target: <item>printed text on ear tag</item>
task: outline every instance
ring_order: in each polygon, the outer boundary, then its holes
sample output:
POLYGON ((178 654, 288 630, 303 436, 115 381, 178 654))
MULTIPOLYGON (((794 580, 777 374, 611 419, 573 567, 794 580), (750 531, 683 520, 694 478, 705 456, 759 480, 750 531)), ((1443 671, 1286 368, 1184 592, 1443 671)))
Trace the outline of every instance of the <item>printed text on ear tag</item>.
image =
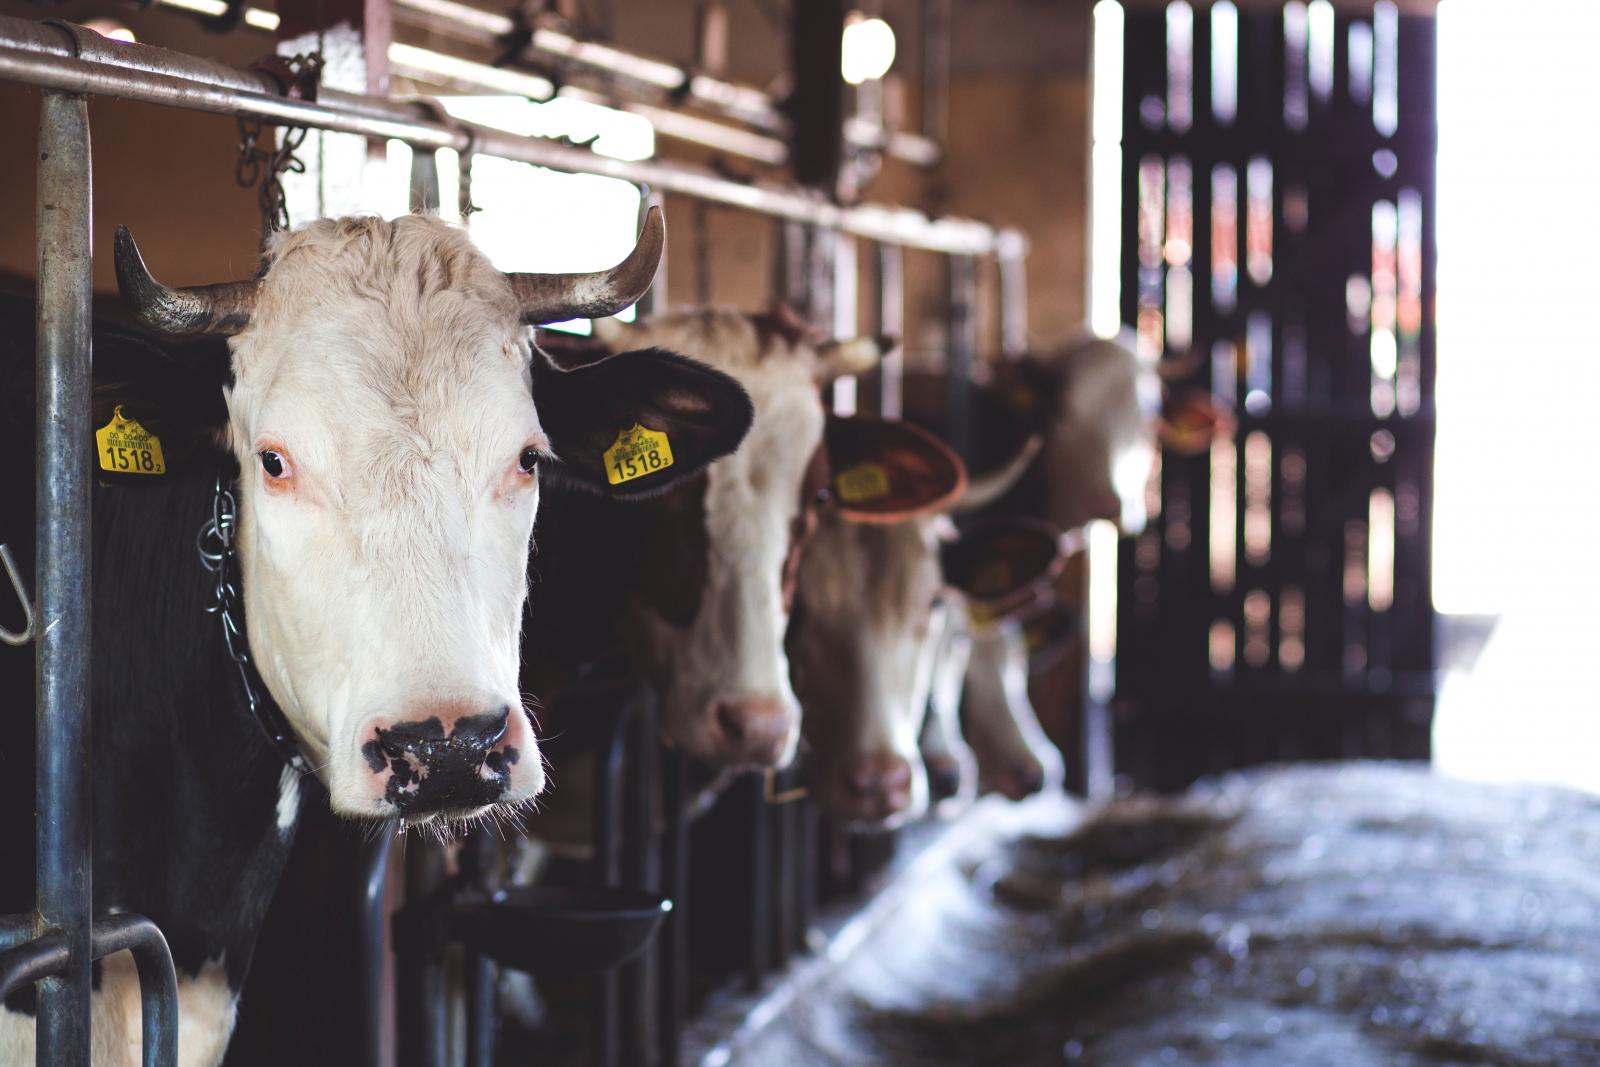
POLYGON ((166 471, 161 443, 158 438, 136 421, 125 417, 122 407, 117 405, 110 422, 96 432, 98 462, 101 469, 112 473, 161 475, 166 471))
POLYGON ((674 460, 667 435, 635 424, 632 428, 622 431, 613 445, 602 454, 608 483, 616 485, 655 473, 673 465, 674 460))
POLYGON ((881 465, 873 463, 863 463, 840 472, 835 479, 838 496, 847 504, 855 504, 879 499, 889 494, 890 486, 887 472, 881 465))

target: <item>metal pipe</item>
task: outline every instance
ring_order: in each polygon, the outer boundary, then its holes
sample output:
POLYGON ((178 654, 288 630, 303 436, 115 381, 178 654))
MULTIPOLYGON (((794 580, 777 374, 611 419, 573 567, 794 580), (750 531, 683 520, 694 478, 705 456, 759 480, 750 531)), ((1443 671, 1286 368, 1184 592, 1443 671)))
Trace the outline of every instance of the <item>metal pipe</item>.
POLYGON ((398 830, 392 819, 381 826, 377 835, 365 848, 365 876, 361 882, 358 906, 362 932, 357 991, 362 1021, 363 1061, 366 1067, 381 1067, 384 1062, 385 1014, 384 964, 386 956, 384 942, 387 915, 385 891, 391 851, 398 830))
POLYGON ((973 463, 974 430, 971 397, 971 382, 977 356, 976 266, 971 258, 959 256, 948 259, 948 339, 946 440, 967 464, 973 463))
MULTIPOLYGON (((66 938, 58 931, 51 931, 0 953, 0 1001, 15 991, 66 969, 69 956, 66 938)), ((37 1062, 42 1065, 47 1062, 41 1057, 37 1062)), ((88 1064, 87 1057, 82 1062, 88 1064)))
POLYGON ((868 204, 842 208, 812 194, 779 187, 733 182, 706 168, 680 164, 612 159, 546 139, 521 137, 497 129, 435 118, 430 106, 325 90, 316 104, 287 99, 264 90, 238 87, 237 80, 254 76, 234 70, 225 87, 211 77, 216 64, 160 49, 106 41, 91 59, 73 57, 60 36, 25 20, 0 16, 0 77, 59 91, 108 96, 213 113, 258 117, 278 123, 403 140, 424 147, 474 151, 568 172, 597 174, 650 185, 659 191, 703 199, 871 239, 953 255, 992 255, 1007 241, 1023 242, 1023 236, 965 219, 930 219, 915 210, 868 204), (127 62, 121 49, 142 50, 127 62), (158 52, 159 64, 148 56, 158 52))
POLYGON ((886 418, 900 418, 903 410, 904 338, 905 319, 904 276, 904 254, 900 247, 890 244, 879 244, 878 249, 879 283, 877 291, 877 321, 879 334, 899 338, 902 342, 894 351, 884 357, 881 367, 880 415, 886 418))
MULTIPOLYGON (((683 68, 602 44, 581 41, 552 29, 534 29, 526 49, 573 73, 585 74, 613 89, 616 79, 644 89, 659 102, 684 100, 694 107, 753 127, 786 143, 790 122, 771 95, 759 89, 683 68)), ((448 0, 396 0, 395 11, 400 20, 432 33, 440 33, 481 44, 496 43, 519 30, 512 18, 448 0)), ((857 147, 877 148, 902 161, 925 167, 935 165, 942 156, 939 144, 931 138, 906 131, 887 133, 867 123, 847 123, 844 130, 846 141, 857 147)), ((636 110, 637 100, 625 100, 619 105, 625 110, 636 110)), ((567 95, 572 86, 563 86, 560 93, 567 95)))
POLYGON ((999 270, 1000 348, 1002 355, 1013 357, 1022 355, 1027 350, 1027 290, 1025 264, 1026 249, 1013 249, 1004 245, 996 251, 999 270))
POLYGON ((39 983, 36 1054, 40 1065, 88 1065, 92 947, 90 734, 89 699, 90 629, 90 523, 91 176, 87 102, 83 97, 51 92, 43 96, 39 142, 37 210, 37 561, 38 633, 36 647, 37 783, 36 875, 38 932, 59 931, 70 954, 65 969, 39 983))
POLYGON ((142 916, 130 914, 117 914, 101 918, 92 925, 93 955, 97 960, 125 949, 132 954, 139 979, 142 1019, 142 1061, 145 1067, 163 1067, 178 1063, 179 1017, 176 973, 166 939, 154 922, 142 916))

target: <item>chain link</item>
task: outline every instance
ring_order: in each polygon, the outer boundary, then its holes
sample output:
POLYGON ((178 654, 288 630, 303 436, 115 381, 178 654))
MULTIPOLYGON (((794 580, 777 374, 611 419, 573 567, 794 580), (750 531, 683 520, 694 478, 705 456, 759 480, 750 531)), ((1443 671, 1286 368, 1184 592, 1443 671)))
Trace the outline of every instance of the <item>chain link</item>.
POLYGON ((237 505, 231 488, 220 473, 217 478, 210 517, 197 533, 195 544, 203 566, 214 578, 213 601, 205 610, 218 617, 226 649, 238 673, 250 714, 294 770, 303 775, 312 772, 281 715, 274 707, 271 722, 259 694, 241 618, 242 608, 239 588, 235 581, 237 564, 234 543, 237 527, 237 505))
MULTIPOLYGON (((306 164, 296 154, 304 143, 309 131, 303 127, 283 127, 277 142, 261 120, 242 116, 237 119, 239 135, 239 158, 236 165, 236 180, 242 188, 257 188, 258 204, 261 213, 263 243, 271 233, 289 229, 290 222, 282 179, 285 173, 306 173, 306 164)), ((274 76, 286 75, 292 82, 284 86, 285 94, 314 101, 322 72, 323 60, 319 51, 292 57, 273 67, 274 76)))

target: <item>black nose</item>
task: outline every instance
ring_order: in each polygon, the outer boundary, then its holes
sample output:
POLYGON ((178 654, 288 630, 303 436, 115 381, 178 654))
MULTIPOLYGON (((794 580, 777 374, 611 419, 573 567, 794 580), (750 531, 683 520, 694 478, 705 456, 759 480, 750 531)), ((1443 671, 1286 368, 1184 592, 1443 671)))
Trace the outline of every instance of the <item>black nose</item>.
POLYGON ((475 757, 480 759, 504 737, 509 723, 509 707, 503 707, 492 712, 458 718, 447 736, 440 718, 401 722, 377 732, 379 744, 385 754, 392 758, 402 758, 409 755, 425 763, 475 757))
POLYGON ((957 795, 961 788, 962 772, 959 763, 947 760, 939 760, 926 763, 931 799, 942 800, 957 795))
POLYGON ((389 774, 385 797, 403 813, 413 813, 479 807, 496 802, 509 787, 510 768, 520 759, 515 747, 496 748, 504 739, 509 725, 510 707, 503 706, 492 711, 455 718, 448 733, 439 717, 400 722, 376 732, 376 737, 364 747, 364 753, 375 772, 389 774))

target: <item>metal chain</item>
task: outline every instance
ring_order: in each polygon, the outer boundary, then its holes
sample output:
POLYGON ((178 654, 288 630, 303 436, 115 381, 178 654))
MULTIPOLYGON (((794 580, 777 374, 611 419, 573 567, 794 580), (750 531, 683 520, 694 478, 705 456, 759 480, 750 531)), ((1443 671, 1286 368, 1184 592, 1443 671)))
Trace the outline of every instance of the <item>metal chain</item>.
MULTIPOLYGON (((262 121, 241 116, 236 120, 240 137, 236 179, 241 188, 257 188, 262 222, 263 244, 271 233, 288 229, 291 225, 281 178, 287 173, 306 173, 306 164, 295 154, 305 141, 309 130, 304 127, 284 127, 277 143, 262 121)), ((287 74, 293 81, 285 89, 286 94, 314 100, 323 65, 320 51, 288 58, 273 69, 287 74)))
POLYGON ((218 617, 226 649, 238 672, 250 715, 261 727, 275 747, 294 770, 303 775, 311 773, 311 769, 276 709, 271 723, 260 697, 240 615, 240 592, 235 580, 236 560, 234 541, 237 528, 237 505, 230 486, 220 473, 217 478, 210 517, 197 533, 195 544, 203 566, 214 578, 213 601, 205 610, 218 617))

